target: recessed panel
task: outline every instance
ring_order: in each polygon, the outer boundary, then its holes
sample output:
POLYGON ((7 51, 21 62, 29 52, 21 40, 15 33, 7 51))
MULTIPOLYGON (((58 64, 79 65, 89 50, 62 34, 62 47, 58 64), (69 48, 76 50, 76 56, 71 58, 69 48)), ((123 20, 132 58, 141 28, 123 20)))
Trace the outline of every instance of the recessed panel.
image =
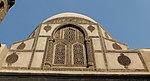
POLYGON ((33 68, 40 68, 42 63, 44 52, 35 52, 34 55, 33 60, 31 66, 33 68))
POLYGON ((134 70, 141 69, 145 69, 141 59, 140 58, 138 54, 139 53, 106 53, 106 57, 108 64, 108 68, 111 69, 119 69, 117 70, 122 69, 127 69, 134 70))
POLYGON ((101 50, 101 46, 100 39, 98 38, 94 38, 92 39, 93 45, 94 50, 101 50))
POLYGON ((39 37, 37 43, 36 50, 45 50, 46 45, 47 37, 39 37))
POLYGON ((95 53, 95 57, 96 67, 98 69, 106 69, 104 58, 103 53, 95 53))
POLYGON ((127 46, 116 42, 111 42, 113 41, 107 40, 105 38, 105 42, 107 50, 127 50, 128 49, 127 46))
POLYGON ((29 65, 30 60, 31 58, 32 52, 16 52, 14 55, 14 52, 9 52, 5 59, 5 62, 4 62, 2 67, 28 67, 29 65))

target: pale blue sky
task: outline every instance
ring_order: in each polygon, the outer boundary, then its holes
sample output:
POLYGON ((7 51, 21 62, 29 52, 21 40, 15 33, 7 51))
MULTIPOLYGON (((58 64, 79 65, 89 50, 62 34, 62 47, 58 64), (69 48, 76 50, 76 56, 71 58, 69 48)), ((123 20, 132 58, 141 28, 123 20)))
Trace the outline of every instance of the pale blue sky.
POLYGON ((150 36, 149 38, 150 32, 150 0, 16 0, 16 4, 12 7, 2 23, 0 25, 0 43, 4 43, 8 45, 8 48, 11 43, 16 42, 20 40, 26 39, 31 32, 43 21, 47 18, 53 15, 64 12, 74 12, 87 15, 95 20, 108 32, 112 35, 112 37, 119 41, 129 45, 129 48, 150 48, 150 36))

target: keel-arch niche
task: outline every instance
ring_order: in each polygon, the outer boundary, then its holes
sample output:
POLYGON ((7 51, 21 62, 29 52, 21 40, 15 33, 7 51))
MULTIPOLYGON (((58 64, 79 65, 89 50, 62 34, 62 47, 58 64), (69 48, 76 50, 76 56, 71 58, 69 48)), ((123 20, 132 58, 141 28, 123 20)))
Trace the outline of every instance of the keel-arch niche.
POLYGON ((85 37, 84 31, 80 28, 76 26, 71 24, 67 24, 67 25, 62 26, 56 30, 54 34, 53 33, 53 37, 55 41, 54 43, 54 47, 58 49, 54 49, 53 52, 54 50, 53 56, 54 54, 53 59, 53 64, 56 65, 60 65, 75 66, 85 66, 86 64, 86 52, 85 37), (65 59, 64 60, 62 64, 60 63, 59 64, 59 59, 60 61, 61 62, 62 60, 61 58, 65 59), (58 48, 62 46, 63 43, 65 47, 66 45, 66 48, 58 48), (58 43, 61 43, 59 46, 58 43), (60 51, 60 54, 57 52, 60 51), (57 61, 57 63, 54 62, 57 61), (65 50, 62 50, 63 49, 65 50))
POLYGON ((77 24, 73 23, 69 24, 62 24, 56 27, 53 31, 51 35, 53 40, 55 35, 54 34, 59 30, 63 28, 70 27, 75 28, 79 30, 80 30, 80 33, 81 31, 84 35, 86 41, 87 40, 89 39, 87 31, 81 26, 77 24))
POLYGON ((90 45, 87 43, 89 42, 88 38, 87 33, 84 29, 78 26, 71 24, 66 24, 68 25, 59 26, 59 28, 57 28, 53 31, 52 36, 52 40, 48 41, 50 42, 49 45, 49 49, 46 57, 47 61, 46 63, 49 65, 51 66, 49 67, 56 66, 64 66, 68 67, 66 66, 79 67, 87 67, 88 65, 88 57, 91 57, 92 55, 93 54, 88 54, 88 49, 89 51, 90 45), (47 56, 51 56, 51 62, 50 60, 47 59, 50 59, 50 57, 47 56), (51 49, 52 48, 54 49, 51 49))

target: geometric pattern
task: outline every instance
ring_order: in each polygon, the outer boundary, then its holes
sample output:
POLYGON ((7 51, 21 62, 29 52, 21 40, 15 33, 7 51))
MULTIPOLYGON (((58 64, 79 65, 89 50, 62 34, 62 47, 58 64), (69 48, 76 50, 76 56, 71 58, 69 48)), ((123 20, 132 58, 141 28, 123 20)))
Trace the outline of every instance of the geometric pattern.
POLYGON ((54 64, 65 64, 65 45, 60 43, 61 44, 58 44, 56 45, 55 54, 54 64))
POLYGON ((74 60, 74 64, 77 65, 83 65, 84 63, 84 51, 83 53, 84 49, 83 51, 83 45, 81 44, 77 44, 73 45, 73 50, 74 60))
POLYGON ((96 29, 91 25, 89 27, 88 25, 88 29, 91 33, 92 32, 96 29))
POLYGON ((75 30, 74 30, 70 28, 69 29, 65 29, 64 38, 66 41, 70 42, 74 40, 75 38, 75 30))
POLYGON ((51 31, 51 26, 48 26, 48 25, 44 27, 44 29, 47 33, 50 29, 51 31))

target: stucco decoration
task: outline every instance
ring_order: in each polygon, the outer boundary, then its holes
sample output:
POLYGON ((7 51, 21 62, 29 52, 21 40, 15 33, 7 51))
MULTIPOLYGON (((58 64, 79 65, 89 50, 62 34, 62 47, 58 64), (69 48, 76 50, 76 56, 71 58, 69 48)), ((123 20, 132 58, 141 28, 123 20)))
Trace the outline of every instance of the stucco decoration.
POLYGON ((88 29, 91 33, 92 32, 96 29, 91 25, 89 27, 88 25, 88 29))
MULTIPOLYGON (((45 23, 49 21, 49 20, 53 20, 54 19, 66 17, 67 20, 70 21, 72 17, 77 18, 87 19, 88 20, 94 23, 98 23, 96 21, 89 17, 81 14, 68 12, 64 12, 66 13, 61 13, 53 16, 51 17, 50 17, 41 23, 45 23)), ((75 21, 73 22, 79 22, 77 21, 73 20, 75 21)))
POLYGON ((26 45, 23 41, 17 48, 18 49, 24 49, 26 45))
POLYGON ((125 66, 125 69, 131 62, 131 61, 129 57, 124 55, 122 52, 118 58, 118 61, 120 64, 125 66))
POLYGON ((122 50, 121 45, 120 47, 117 43, 113 43, 112 45, 114 49, 118 50, 122 50))
POLYGON ((13 53, 9 55, 6 59, 6 61, 8 64, 9 65, 16 62, 18 59, 19 58, 17 54, 15 53, 13 53))
POLYGON ((44 27, 44 29, 47 33, 50 29, 51 31, 51 26, 48 25, 44 27))

